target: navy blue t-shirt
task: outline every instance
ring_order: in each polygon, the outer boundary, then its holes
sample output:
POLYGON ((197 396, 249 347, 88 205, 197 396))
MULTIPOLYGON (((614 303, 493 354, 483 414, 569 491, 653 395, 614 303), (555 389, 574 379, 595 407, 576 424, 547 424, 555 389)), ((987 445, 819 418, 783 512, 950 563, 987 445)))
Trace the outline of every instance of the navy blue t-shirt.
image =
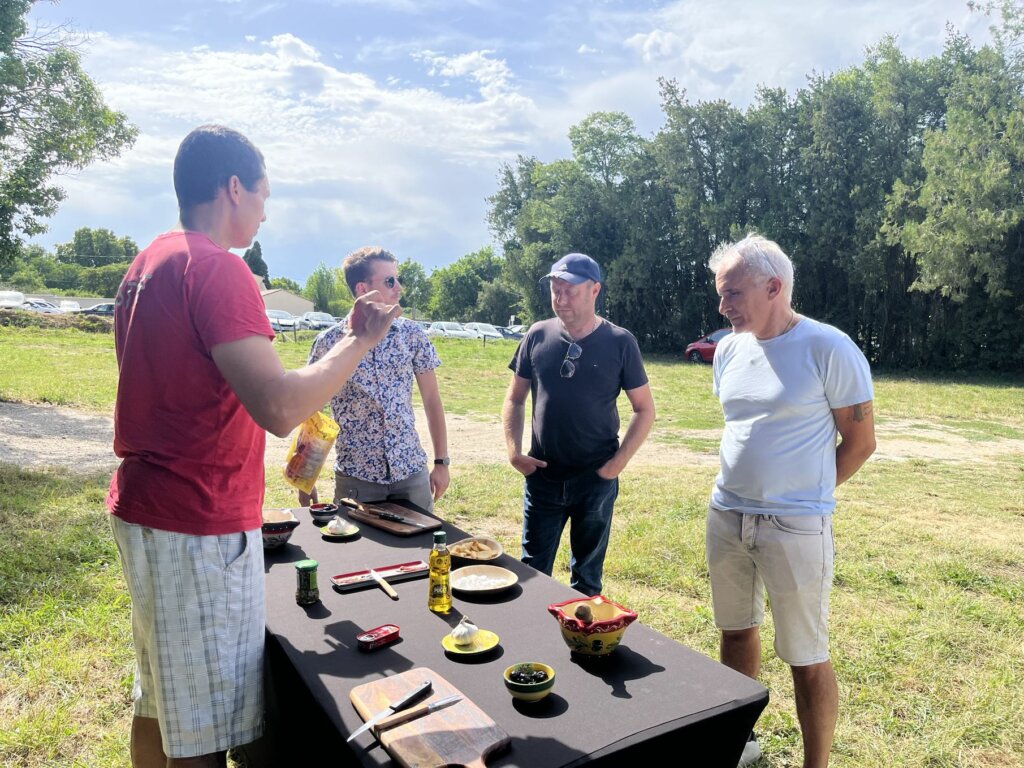
POLYGON ((509 366, 516 375, 531 381, 532 405, 532 445, 528 455, 548 462, 548 468, 539 470, 547 478, 559 480, 590 470, 595 470, 613 456, 619 447, 618 435, 620 424, 617 399, 621 391, 634 389, 648 383, 638 344, 630 332, 604 320, 595 331, 577 342, 583 353, 574 362, 577 372, 570 378, 562 378, 560 371, 572 340, 556 317, 533 324, 520 344, 509 366))

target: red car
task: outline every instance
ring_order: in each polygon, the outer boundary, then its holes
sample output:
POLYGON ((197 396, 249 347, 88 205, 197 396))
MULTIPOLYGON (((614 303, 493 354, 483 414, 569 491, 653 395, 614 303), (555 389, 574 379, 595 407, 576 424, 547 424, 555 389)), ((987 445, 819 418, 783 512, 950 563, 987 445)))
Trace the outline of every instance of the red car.
POLYGON ((717 344, 728 335, 732 333, 732 328, 725 328, 716 331, 693 342, 686 347, 685 353, 685 357, 692 362, 696 363, 701 362, 712 362, 717 344))

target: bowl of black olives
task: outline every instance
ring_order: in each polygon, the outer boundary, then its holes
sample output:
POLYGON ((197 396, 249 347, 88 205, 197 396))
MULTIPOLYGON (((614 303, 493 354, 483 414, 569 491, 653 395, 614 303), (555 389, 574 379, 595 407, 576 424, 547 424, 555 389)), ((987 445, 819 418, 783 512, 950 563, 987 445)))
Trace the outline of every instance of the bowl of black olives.
POLYGON ((508 667, 504 673, 504 684, 514 698, 524 702, 536 702, 547 696, 552 690, 555 678, 555 670, 548 665, 538 662, 523 662, 508 667))

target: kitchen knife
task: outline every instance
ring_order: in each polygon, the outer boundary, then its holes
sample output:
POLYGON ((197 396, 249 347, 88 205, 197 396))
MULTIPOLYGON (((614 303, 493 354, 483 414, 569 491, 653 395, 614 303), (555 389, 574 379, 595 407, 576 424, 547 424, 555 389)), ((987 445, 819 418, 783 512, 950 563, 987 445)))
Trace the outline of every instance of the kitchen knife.
POLYGON ((453 695, 429 704, 424 704, 409 710, 400 712, 394 715, 387 717, 376 724, 376 730, 378 734, 382 731, 455 704, 462 700, 462 695, 453 695))
POLYGON ((388 510, 382 510, 366 506, 355 500, 348 498, 341 498, 338 502, 345 506, 382 519, 405 524, 420 528, 426 528, 427 526, 409 519, 404 516, 388 510))
POLYGON ((364 507, 363 511, 376 516, 381 519, 397 522, 421 528, 426 528, 426 525, 416 522, 394 512, 383 510, 368 509, 364 507))
POLYGON ((432 690, 432 681, 427 680, 384 709, 373 716, 349 736, 346 742, 350 742, 358 736, 385 718, 411 705, 428 693, 432 690))

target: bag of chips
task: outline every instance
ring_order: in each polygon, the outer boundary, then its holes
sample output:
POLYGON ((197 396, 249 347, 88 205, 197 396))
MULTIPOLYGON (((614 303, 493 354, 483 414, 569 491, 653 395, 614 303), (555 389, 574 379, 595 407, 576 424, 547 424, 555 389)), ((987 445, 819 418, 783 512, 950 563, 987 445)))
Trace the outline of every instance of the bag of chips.
POLYGON ((339 425, 331 418, 318 411, 301 424, 297 430, 288 453, 283 473, 284 479, 293 486, 307 494, 311 494, 328 454, 340 431, 339 425))

